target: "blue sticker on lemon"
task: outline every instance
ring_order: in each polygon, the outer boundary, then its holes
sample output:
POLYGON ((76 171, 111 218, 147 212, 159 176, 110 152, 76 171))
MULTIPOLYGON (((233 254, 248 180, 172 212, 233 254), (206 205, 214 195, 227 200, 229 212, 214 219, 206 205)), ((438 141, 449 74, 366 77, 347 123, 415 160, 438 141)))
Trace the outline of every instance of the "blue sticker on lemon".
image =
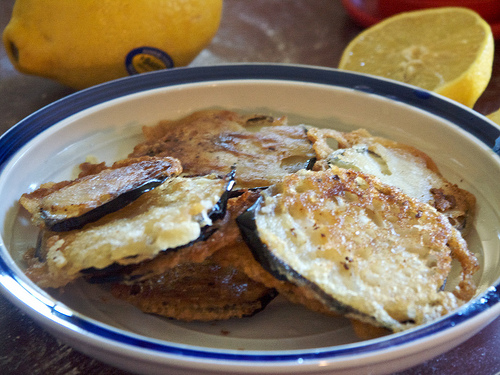
POLYGON ((125 62, 127 71, 131 75, 147 72, 171 68, 174 66, 172 58, 165 52, 159 49, 152 47, 140 47, 131 51, 127 54, 125 62))

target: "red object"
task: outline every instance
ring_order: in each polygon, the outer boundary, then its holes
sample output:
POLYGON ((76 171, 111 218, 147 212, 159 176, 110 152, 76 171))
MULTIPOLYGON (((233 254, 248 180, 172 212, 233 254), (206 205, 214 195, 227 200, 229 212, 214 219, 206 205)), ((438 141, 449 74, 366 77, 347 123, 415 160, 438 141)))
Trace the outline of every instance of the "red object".
POLYGON ((500 39, 500 0, 342 0, 343 6, 356 23, 364 27, 368 27, 378 22, 387 17, 397 13, 431 7, 458 6, 467 7, 475 11, 483 17, 490 24, 495 39, 500 39))

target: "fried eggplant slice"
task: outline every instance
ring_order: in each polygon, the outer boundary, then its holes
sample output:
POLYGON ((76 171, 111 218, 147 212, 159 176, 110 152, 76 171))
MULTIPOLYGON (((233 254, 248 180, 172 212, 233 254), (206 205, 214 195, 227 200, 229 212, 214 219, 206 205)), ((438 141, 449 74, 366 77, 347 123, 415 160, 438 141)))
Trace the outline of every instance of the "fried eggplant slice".
POLYGON ((94 173, 89 173, 72 181, 64 181, 57 183, 46 183, 32 193, 22 195, 19 202, 31 213, 34 224, 54 231, 67 231, 81 228, 86 224, 95 221, 109 213, 116 211, 124 207, 146 192, 156 187, 169 178, 179 175, 182 171, 181 163, 176 159, 167 157, 142 157, 140 158, 128 159, 116 162, 110 167, 99 164, 99 169, 94 173))
POLYGON ((456 308, 472 297, 475 291, 472 276, 479 265, 458 231, 452 227, 447 218, 429 205, 419 202, 370 175, 333 166, 326 171, 300 171, 284 178, 283 182, 264 190, 255 205, 237 219, 244 238, 256 258, 266 270, 276 277, 306 288, 331 311, 368 323, 395 331, 399 331, 434 320, 456 308), (462 267, 462 279, 454 292, 442 291, 441 287, 450 272, 452 258, 458 259, 462 267))
POLYGON ((406 194, 425 203, 429 204, 448 217, 453 226, 465 234, 472 224, 472 219, 475 209, 475 199, 474 195, 452 183, 444 178, 431 158, 421 151, 413 147, 380 137, 373 136, 367 131, 362 129, 347 133, 343 133, 329 129, 312 128, 308 131, 308 135, 314 146, 318 160, 315 169, 324 169, 331 165, 343 168, 355 170, 374 175, 385 183, 399 188, 406 194), (333 148, 328 145, 328 139, 334 139, 338 144, 338 149, 333 148))
POLYGON ((114 284, 111 289, 112 294, 117 298, 126 300, 144 312, 184 321, 212 321, 246 317, 251 316, 263 310, 276 295, 276 291, 254 281, 232 266, 222 266, 206 258, 205 261, 197 263, 182 263, 162 274, 149 279, 131 284, 114 284))
POLYGON ((202 175, 211 173, 226 174, 232 166, 236 166, 236 182, 238 187, 256 187, 267 186, 278 181, 285 175, 307 167, 315 155, 304 126, 288 126, 285 118, 276 118, 260 115, 244 116, 231 111, 217 110, 207 110, 194 113, 182 119, 171 121, 162 121, 154 127, 143 127, 146 141, 136 146, 130 157, 164 155, 177 158, 181 161, 185 175, 202 175))
POLYGON ((152 259, 133 265, 121 269, 117 268, 109 270, 103 270, 108 272, 93 275, 89 281, 94 282, 100 282, 108 280, 117 281, 124 283, 136 282, 160 275, 181 264, 186 263, 201 263, 223 248, 232 248, 243 242, 239 229, 236 223, 236 217, 244 212, 253 205, 260 195, 258 191, 245 190, 241 190, 227 201, 227 206, 224 217, 214 222, 210 229, 210 236, 200 241, 196 241, 176 249, 176 251, 168 251, 162 252, 152 259))
POLYGON ((48 232, 42 246, 43 262, 33 259, 26 273, 42 287, 61 287, 81 276, 111 266, 125 266, 153 258, 163 251, 184 246, 201 237, 205 228, 209 228, 215 219, 219 219, 223 214, 233 180, 231 174, 223 178, 214 175, 195 177, 174 177, 152 190, 143 194, 133 202, 116 212, 109 214, 79 230, 64 232, 48 232))

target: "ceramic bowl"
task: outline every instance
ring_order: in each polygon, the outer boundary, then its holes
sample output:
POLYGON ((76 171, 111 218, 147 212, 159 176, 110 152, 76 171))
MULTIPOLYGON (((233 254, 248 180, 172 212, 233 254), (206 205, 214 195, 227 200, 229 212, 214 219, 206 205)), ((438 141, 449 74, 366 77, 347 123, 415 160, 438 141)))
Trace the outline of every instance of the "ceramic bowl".
POLYGON ((474 111, 437 95, 393 81, 325 68, 274 64, 235 65, 176 69, 143 74, 114 81, 75 93, 42 109, 20 122, 0 138, 0 215, 2 222, 0 249, 0 290, 16 305, 54 335, 78 350, 117 367, 143 374, 280 374, 383 374, 410 367, 453 348, 479 331, 500 314, 500 197, 497 184, 500 180, 499 127, 474 111), (101 161, 110 162, 126 156, 142 138, 141 126, 156 124, 159 120, 179 118, 197 109, 222 108, 236 111, 288 116, 290 124, 307 124, 345 130, 364 128, 373 133, 415 146, 431 156, 447 178, 476 195, 478 206, 473 228, 466 241, 480 259, 481 269, 477 276, 478 291, 474 299, 458 310, 432 323, 408 331, 370 340, 358 339, 347 320, 321 316, 277 298, 262 312, 250 318, 213 323, 183 323, 144 314, 127 304, 113 299, 105 288, 81 282, 70 285, 63 294, 50 294, 38 287, 23 274, 22 254, 35 243, 37 234, 18 205, 19 196, 44 182, 71 178, 77 165, 90 155, 101 161))

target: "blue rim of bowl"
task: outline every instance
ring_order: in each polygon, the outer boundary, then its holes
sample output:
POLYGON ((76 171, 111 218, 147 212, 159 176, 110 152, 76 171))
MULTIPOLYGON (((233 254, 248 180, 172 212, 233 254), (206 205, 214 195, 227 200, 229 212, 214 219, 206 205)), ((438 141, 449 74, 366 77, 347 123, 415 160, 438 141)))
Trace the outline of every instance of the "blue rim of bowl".
MULTIPOLYGON (((417 88, 392 81, 334 69, 288 64, 234 64, 205 67, 178 68, 141 74, 109 82, 71 94, 39 110, 21 121, 0 137, 0 174, 5 163, 24 145, 37 135, 63 119, 96 105, 128 95, 159 88, 213 81, 242 80, 276 80, 320 84, 351 89, 383 97, 413 106, 452 122, 481 141, 498 154, 500 150, 500 129, 471 110, 439 96, 417 88)), ((369 341, 347 346, 320 348, 313 350, 282 352, 250 352, 246 353, 206 348, 180 346, 127 333, 92 321, 71 313, 58 312, 37 290, 23 283, 1 255, 0 260, 0 283, 5 277, 18 284, 35 302, 44 304, 48 309, 44 317, 54 322, 64 321, 66 327, 75 331, 83 330, 100 338, 110 340, 119 344, 153 351, 159 354, 169 354, 183 358, 245 362, 265 362, 271 364, 294 361, 301 363, 377 352, 419 340, 457 326, 489 309, 500 302, 500 284, 492 286, 478 298, 450 315, 436 322, 401 335, 395 335, 382 341, 369 341)))

